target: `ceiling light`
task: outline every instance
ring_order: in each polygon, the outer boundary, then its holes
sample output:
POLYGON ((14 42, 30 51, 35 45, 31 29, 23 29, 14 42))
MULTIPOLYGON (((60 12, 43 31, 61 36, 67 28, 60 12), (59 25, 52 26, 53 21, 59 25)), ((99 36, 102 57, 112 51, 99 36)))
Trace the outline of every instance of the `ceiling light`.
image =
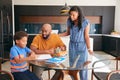
POLYGON ((70 7, 66 5, 68 4, 66 3, 65 2, 65 6, 61 9, 60 14, 68 14, 68 13, 70 9, 70 7))

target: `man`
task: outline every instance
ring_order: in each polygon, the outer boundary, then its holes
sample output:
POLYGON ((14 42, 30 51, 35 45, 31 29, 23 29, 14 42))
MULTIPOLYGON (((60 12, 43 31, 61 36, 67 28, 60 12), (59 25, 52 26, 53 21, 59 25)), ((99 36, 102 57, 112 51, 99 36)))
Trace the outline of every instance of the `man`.
MULTIPOLYGON (((50 24, 43 24, 42 29, 42 34, 39 34, 35 36, 31 44, 30 48, 37 54, 52 54, 50 55, 54 56, 55 49, 59 47, 62 51, 65 51, 66 49, 66 47, 60 38, 57 34, 52 34, 51 31, 52 33, 52 28, 50 24)), ((45 69, 36 67, 35 65, 33 68, 33 73, 34 71, 39 78, 40 78, 40 76, 45 69)))

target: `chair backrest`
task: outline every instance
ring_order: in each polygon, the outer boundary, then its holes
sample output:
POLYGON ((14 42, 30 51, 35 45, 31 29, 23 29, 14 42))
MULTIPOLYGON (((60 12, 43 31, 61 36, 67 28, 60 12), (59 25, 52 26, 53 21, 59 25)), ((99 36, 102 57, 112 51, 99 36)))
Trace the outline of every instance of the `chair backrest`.
POLYGON ((10 59, 6 59, 0 58, 0 80, 14 80, 14 79, 13 75, 9 72, 4 70, 2 70, 2 62, 3 62, 7 60, 8 61, 10 59))
MULTIPOLYGON (((99 60, 99 61, 96 61, 93 63, 93 65, 92 65, 93 68, 95 64, 101 62, 101 61, 106 61, 106 60, 109 60, 109 62, 112 62, 112 65, 111 66, 112 67, 112 70, 110 72, 104 72, 104 71, 103 72, 98 71, 98 72, 95 72, 94 69, 92 69, 91 80, 93 80, 93 74, 98 79, 100 79, 100 80, 119 80, 120 78, 119 76, 120 76, 120 74, 116 74, 117 73, 120 72, 120 70, 118 70, 119 69, 119 61, 120 61, 120 57, 117 57, 112 59, 99 60), (113 69, 115 69, 114 71, 113 69), (119 76, 116 75, 119 75, 119 76), (114 64, 116 64, 114 65, 114 64), (112 66, 113 65, 113 67, 112 66), (114 63, 113 63, 114 62, 114 63), (117 77, 116 76, 117 76, 117 77)), ((101 71, 102 71, 102 70, 101 71)))
POLYGON ((105 80, 120 80, 120 70, 113 70, 115 71, 111 71, 107 76, 107 79, 105 80))
POLYGON ((2 64, 4 61, 8 61, 10 59, 4 59, 0 57, 0 70, 2 70, 2 64))
POLYGON ((14 80, 14 78, 12 74, 10 72, 6 71, 0 70, 0 80, 14 80))

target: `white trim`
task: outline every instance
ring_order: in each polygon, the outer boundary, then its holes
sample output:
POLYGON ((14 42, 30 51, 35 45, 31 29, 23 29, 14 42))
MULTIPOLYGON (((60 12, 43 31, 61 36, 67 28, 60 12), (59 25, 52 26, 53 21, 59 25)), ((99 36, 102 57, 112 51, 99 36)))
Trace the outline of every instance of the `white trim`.
MULTIPOLYGON (((12 22, 13 32, 12 30, 13 34, 12 32, 13 36, 15 33, 15 28, 14 17, 15 19, 14 14, 14 0, 12 0, 12 22)), ((13 46, 15 44, 13 39, 13 46)))
POLYGON ((115 6, 116 4, 116 0, 96 0, 98 1, 94 0, 14 0, 14 5, 40 5, 49 6, 47 5, 51 6, 49 5, 56 6, 63 6, 66 2, 67 4, 73 6, 71 5, 85 6, 115 6))

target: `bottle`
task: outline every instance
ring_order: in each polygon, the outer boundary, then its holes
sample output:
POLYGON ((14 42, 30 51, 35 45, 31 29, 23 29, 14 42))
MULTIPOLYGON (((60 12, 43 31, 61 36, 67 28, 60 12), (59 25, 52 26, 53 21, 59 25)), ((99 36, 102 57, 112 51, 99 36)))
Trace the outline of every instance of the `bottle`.
POLYGON ((60 52, 61 52, 61 50, 58 46, 55 50, 54 57, 58 57, 60 52))
POLYGON ((58 46, 55 50, 55 53, 57 53, 61 52, 61 50, 58 46))

